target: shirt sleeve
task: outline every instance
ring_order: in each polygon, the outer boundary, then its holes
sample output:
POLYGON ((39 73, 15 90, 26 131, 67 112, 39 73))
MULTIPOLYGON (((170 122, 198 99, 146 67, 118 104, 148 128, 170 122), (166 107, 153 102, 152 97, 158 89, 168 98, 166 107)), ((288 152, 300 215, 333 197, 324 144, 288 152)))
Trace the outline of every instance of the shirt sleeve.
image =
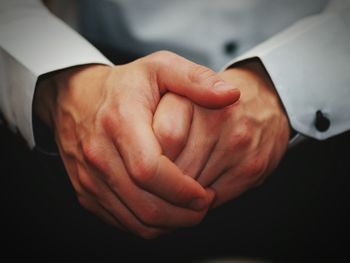
POLYGON ((79 65, 95 63, 111 65, 112 63, 108 60, 94 47, 77 33, 48 11, 41 1, 31 0, 0 0, 0 7, 0 110, 10 127, 14 130, 20 132, 32 149, 35 145, 33 133, 32 112, 32 103, 37 79, 40 75, 57 70, 79 65))
POLYGON ((350 0, 332 1, 329 6, 323 13, 305 18, 239 57, 230 62, 227 66, 233 66, 238 62, 257 57, 263 64, 273 82, 288 115, 291 126, 300 135, 322 140, 346 131, 350 129, 350 0))

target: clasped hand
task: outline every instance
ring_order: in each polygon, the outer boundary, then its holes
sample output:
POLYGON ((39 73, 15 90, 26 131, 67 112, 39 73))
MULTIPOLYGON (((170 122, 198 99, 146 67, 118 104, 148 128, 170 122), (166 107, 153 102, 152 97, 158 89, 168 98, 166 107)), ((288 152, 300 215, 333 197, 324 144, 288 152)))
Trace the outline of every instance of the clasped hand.
POLYGON ((36 112, 54 131, 59 152, 81 205, 108 223, 146 238, 153 238, 177 228, 195 225, 201 221, 211 206, 218 206, 260 182, 279 162, 287 145, 289 130, 288 122, 270 81, 262 77, 261 70, 249 66, 245 68, 228 70, 221 75, 169 52, 161 51, 122 66, 88 65, 56 72, 38 83, 34 107, 36 112))

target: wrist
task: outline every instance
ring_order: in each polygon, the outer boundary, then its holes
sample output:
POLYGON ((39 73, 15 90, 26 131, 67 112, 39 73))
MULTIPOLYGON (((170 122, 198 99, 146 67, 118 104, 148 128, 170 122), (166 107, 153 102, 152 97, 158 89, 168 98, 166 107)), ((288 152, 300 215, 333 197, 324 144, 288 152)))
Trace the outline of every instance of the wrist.
POLYGON ((276 113, 281 116, 284 120, 285 125, 283 125, 285 133, 287 133, 286 138, 291 138, 296 133, 293 129, 290 124, 287 113, 279 96, 273 82, 270 77, 269 73, 268 73, 260 60, 256 59, 244 61, 237 65, 240 69, 249 72, 250 75, 252 75, 258 85, 259 89, 259 94, 264 94, 263 96, 270 102, 269 104, 274 108, 276 113))
POLYGON ((274 119, 277 126, 281 134, 280 138, 286 146, 290 137, 292 132, 288 117, 281 100, 269 75, 260 61, 256 59, 243 61, 234 65, 234 67, 229 68, 220 74, 224 79, 228 80, 241 89, 241 94, 239 103, 243 104, 254 112, 254 116, 262 118, 269 116, 274 119))
POLYGON ((112 68, 110 66, 93 64, 82 65, 52 72, 39 77, 33 102, 33 109, 35 114, 47 125, 51 128, 54 128, 55 124, 55 118, 58 104, 64 100, 71 101, 74 93, 80 92, 81 93, 79 97, 84 96, 84 87, 92 84, 91 80, 100 80, 102 75, 105 75, 108 70, 112 68))

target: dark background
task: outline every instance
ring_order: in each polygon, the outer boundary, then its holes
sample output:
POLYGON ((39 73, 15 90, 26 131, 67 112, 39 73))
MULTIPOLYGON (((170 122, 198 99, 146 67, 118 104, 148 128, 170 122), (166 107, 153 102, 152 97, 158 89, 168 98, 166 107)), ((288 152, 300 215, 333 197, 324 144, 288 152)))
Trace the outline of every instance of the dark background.
POLYGON ((350 182, 349 152, 350 132, 322 142, 310 140, 289 151, 277 170, 267 180, 264 184, 219 208, 211 211, 200 225, 192 228, 179 230, 170 235, 149 241, 119 231, 103 223, 79 206, 67 176, 59 159, 28 150, 23 140, 10 132, 5 127, 0 127, 1 201, 1 250, 2 257, 33 259, 37 261, 50 262, 54 260, 81 260, 97 262, 113 261, 118 262, 140 262, 140 258, 147 262, 189 262, 200 259, 227 256, 258 258, 278 262, 348 262, 350 182))

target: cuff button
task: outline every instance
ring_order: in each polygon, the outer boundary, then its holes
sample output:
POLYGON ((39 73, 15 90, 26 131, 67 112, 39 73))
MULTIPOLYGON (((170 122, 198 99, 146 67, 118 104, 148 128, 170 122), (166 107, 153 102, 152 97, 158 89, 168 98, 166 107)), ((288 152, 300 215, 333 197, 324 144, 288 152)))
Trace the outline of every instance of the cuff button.
POLYGON ((330 120, 321 112, 323 111, 318 110, 316 113, 315 126, 318 131, 323 132, 327 131, 329 129, 330 125, 330 120))
POLYGON ((236 41, 231 40, 231 41, 226 42, 224 45, 224 52, 229 55, 231 55, 235 53, 238 48, 238 45, 236 41))

